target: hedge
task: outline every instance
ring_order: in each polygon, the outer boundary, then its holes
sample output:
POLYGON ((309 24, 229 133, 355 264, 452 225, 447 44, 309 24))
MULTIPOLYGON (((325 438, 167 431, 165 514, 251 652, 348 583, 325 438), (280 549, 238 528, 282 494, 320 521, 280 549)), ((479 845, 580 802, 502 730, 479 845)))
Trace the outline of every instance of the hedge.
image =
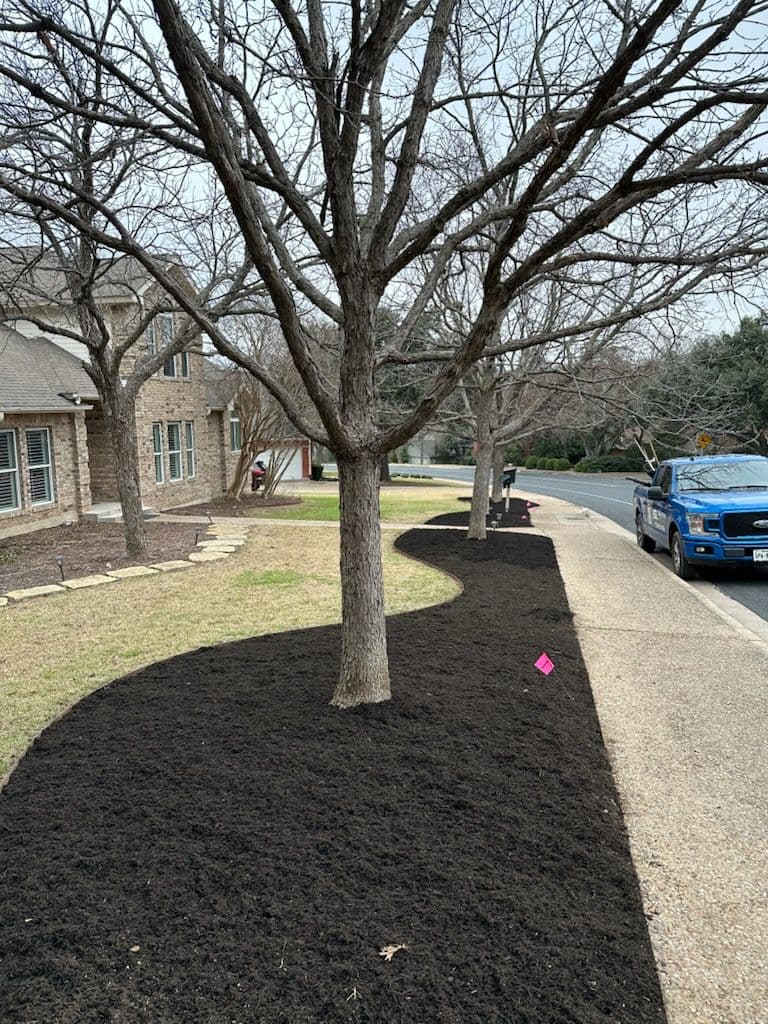
POLYGON ((616 472, 643 472, 645 467, 641 456, 623 455, 604 455, 598 456, 585 457, 573 467, 576 472, 587 473, 616 472))
POLYGON ((534 469, 538 468, 538 464, 539 460, 538 456, 534 455, 529 455, 525 460, 525 469, 534 469))

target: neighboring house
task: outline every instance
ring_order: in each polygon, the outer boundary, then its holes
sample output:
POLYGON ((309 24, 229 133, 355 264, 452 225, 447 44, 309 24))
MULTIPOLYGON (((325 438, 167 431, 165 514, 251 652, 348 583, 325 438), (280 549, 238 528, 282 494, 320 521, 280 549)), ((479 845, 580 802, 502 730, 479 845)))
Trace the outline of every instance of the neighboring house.
MULTIPOLYGON (((19 315, 7 326, 0 325, 0 530, 32 524, 52 525, 78 518, 93 506, 114 505, 118 499, 110 442, 96 390, 82 364, 89 357, 85 347, 55 332, 44 333, 21 313, 63 328, 71 326, 62 274, 40 263, 32 273, 14 280, 6 252, 0 254, 0 275, 7 294, 13 294, 19 315)), ((142 499, 146 508, 158 511, 209 500, 223 493, 231 481, 239 449, 238 425, 233 410, 234 378, 207 359, 199 342, 167 361, 163 368, 143 384, 137 399, 136 417, 142 499)), ((127 257, 110 265, 97 291, 101 312, 116 343, 137 323, 156 286, 134 261, 127 257)), ((166 340, 180 327, 176 314, 160 313, 145 336, 144 351, 155 344, 156 331, 166 340)), ((126 353, 125 372, 142 352, 141 342, 126 353)))

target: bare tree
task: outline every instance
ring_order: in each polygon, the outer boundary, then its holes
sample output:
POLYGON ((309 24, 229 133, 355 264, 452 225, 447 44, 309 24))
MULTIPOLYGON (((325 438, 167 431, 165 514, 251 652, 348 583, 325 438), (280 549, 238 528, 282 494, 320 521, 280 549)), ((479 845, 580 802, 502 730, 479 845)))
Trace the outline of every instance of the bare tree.
MULTIPOLYGON (((167 245, 179 238, 167 218, 160 232, 153 223, 157 208, 178 201, 178 181, 190 165, 187 157, 158 166, 158 143, 140 129, 105 125, 100 116, 115 103, 97 61, 88 62, 48 40, 46 69, 33 77, 39 86, 54 75, 70 108, 54 116, 49 104, 9 83, 0 123, 4 140, 12 146, 15 164, 26 168, 23 177, 34 192, 27 197, 11 189, 0 202, 0 315, 6 322, 27 321, 42 331, 77 344, 85 354, 83 365, 97 390, 112 450, 114 470, 128 553, 138 557, 147 546, 141 495, 135 408, 139 388, 179 353, 200 342, 200 325, 181 312, 178 303, 166 289, 145 287, 152 278, 138 260, 100 245, 97 237, 110 222, 107 205, 117 203, 130 212, 134 232, 140 232, 162 270, 182 290, 195 293, 199 287, 177 256, 168 254, 167 245), (119 319, 109 315, 101 296, 116 293, 124 298, 119 319), (77 213, 73 221, 46 207, 46 203, 70 205, 77 213)), ((202 218, 185 217, 185 234, 201 242, 208 213, 202 218)), ((95 41, 99 55, 106 50, 104 39, 95 41)), ((216 310, 222 314, 228 304, 219 300, 216 310)), ((212 288, 211 274, 205 273, 206 286, 212 288)))
MULTIPOLYGON (((203 17, 171 0, 153 0, 156 24, 136 4, 74 0, 64 15, 29 0, 12 0, 0 26, 9 42, 0 58, 0 75, 29 89, 28 62, 56 43, 96 66, 126 93, 108 112, 87 110, 87 116, 122 126, 134 126, 212 169, 236 221, 241 244, 262 284, 322 427, 317 429, 264 366, 233 348, 203 304, 181 292, 134 238, 125 217, 108 203, 109 227, 91 232, 96 241, 140 258, 223 353, 243 365, 281 401, 296 427, 337 454, 341 502, 342 658, 333 704, 347 706, 389 698, 377 490, 380 456, 404 443, 429 420, 475 361, 628 321, 658 306, 657 288, 639 289, 634 303, 603 322, 573 323, 525 339, 497 340, 506 312, 534 296, 541 281, 591 266, 643 265, 655 285, 669 268, 681 290, 701 265, 716 262, 738 275, 765 255, 765 220, 750 189, 767 182, 766 161, 752 149, 768 99, 765 48, 744 48, 742 36, 760 31, 763 1, 700 2, 688 9, 681 0, 622 5, 562 0, 522 18, 519 7, 500 3, 481 8, 440 0, 334 7, 310 0, 305 10, 283 0, 266 9, 223 1, 203 17), (463 272, 463 259, 481 247, 484 268, 470 311, 472 328, 443 353, 420 397, 398 422, 381 429, 377 410, 376 373, 382 364, 436 359, 407 351, 408 332, 434 301, 438 281, 463 272), (308 310, 335 325, 339 344, 337 380, 329 379, 315 360, 308 310), (409 307, 396 337, 384 353, 376 348, 375 314, 385 300, 409 307), (676 246, 680 206, 700 227, 695 248, 676 246)), ((11 194, 81 228, 84 219, 75 206, 38 197, 8 148, 0 183, 11 194)), ((82 109, 53 75, 41 94, 52 110, 82 109)), ((93 197, 78 185, 72 195, 88 205, 93 197)))
MULTIPOLYGON (((236 391, 234 400, 240 424, 241 438, 241 450, 229 494, 236 499, 240 498, 250 477, 251 468, 258 455, 266 449, 271 451, 262 487, 262 496, 267 497, 273 494, 289 465, 292 452, 289 442, 295 438, 295 430, 282 405, 264 385, 244 370, 237 373, 236 391)), ((253 360, 269 367, 273 378, 279 381, 285 392, 294 396, 297 406, 307 407, 306 394, 294 364, 273 321, 263 317, 255 318, 250 317, 238 324, 239 347, 253 360)))

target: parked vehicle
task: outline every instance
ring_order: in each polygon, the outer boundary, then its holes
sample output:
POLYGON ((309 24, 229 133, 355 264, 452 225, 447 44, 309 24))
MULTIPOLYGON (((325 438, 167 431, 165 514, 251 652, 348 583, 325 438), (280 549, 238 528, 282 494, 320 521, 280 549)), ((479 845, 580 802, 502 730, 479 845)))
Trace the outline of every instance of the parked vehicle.
POLYGON ((266 475, 266 464, 261 460, 256 460, 251 467, 251 491, 257 491, 262 484, 266 475))
POLYGON ((648 553, 658 549, 670 550, 675 574, 686 580, 696 577, 696 565, 737 565, 768 564, 768 458, 746 455, 724 455, 720 456, 668 459, 658 466, 649 485, 637 485, 634 498, 637 543, 648 553))

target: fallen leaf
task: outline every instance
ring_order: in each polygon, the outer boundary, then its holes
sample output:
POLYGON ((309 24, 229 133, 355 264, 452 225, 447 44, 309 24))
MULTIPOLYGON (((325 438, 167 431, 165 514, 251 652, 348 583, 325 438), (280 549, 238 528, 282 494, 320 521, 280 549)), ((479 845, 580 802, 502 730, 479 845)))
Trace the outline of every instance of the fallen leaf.
POLYGON ((395 953, 401 950, 404 950, 408 948, 406 944, 391 944, 382 948, 379 953, 386 961, 391 961, 395 953))
POLYGON ((139 952, 141 948, 139 945, 135 945, 131 947, 130 948, 129 952, 135 953, 139 952))

